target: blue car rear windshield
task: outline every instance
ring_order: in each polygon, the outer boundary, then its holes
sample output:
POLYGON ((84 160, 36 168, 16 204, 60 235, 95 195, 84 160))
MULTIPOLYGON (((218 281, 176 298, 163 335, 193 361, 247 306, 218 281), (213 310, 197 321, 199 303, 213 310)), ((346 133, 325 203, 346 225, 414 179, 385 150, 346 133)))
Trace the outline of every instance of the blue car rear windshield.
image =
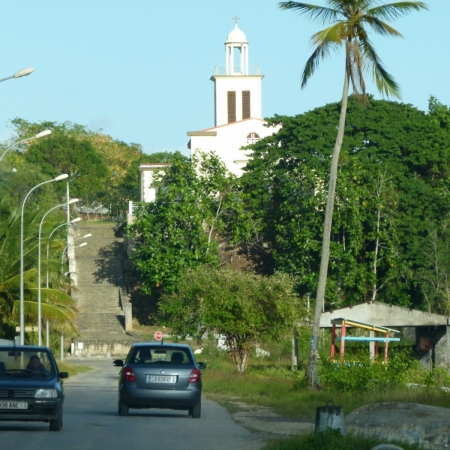
POLYGON ((132 349, 127 362, 133 364, 161 364, 165 365, 167 364, 176 365, 193 365, 193 360, 191 351, 187 348, 156 345, 157 346, 139 347, 132 349))

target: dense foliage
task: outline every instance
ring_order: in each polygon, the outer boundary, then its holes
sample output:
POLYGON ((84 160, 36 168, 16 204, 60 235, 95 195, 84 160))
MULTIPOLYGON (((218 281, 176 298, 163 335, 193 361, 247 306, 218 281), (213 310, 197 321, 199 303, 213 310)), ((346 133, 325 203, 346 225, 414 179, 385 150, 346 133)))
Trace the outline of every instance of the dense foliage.
MULTIPOLYGON (((0 314, 3 324, 1 331, 3 336, 11 337, 15 336, 15 326, 19 320, 19 301, 20 279, 19 273, 20 259, 20 214, 18 210, 10 211, 3 203, 0 208, 0 314)), ((41 286, 42 318, 48 320, 53 331, 63 332, 68 336, 76 334, 76 327, 74 321, 76 314, 76 307, 74 302, 67 292, 68 280, 60 273, 59 252, 58 259, 49 258, 42 266, 44 280, 48 274, 49 282, 48 286, 41 286)), ((25 323, 35 323, 37 315, 37 300, 38 296, 37 273, 36 265, 38 256, 38 228, 40 220, 40 214, 36 210, 25 214, 24 227, 24 313, 25 323)), ((50 253, 61 249, 62 242, 58 240, 49 243, 50 253)), ((41 245, 41 254, 45 254, 45 245, 41 245)), ((49 226, 53 227, 55 222, 50 222, 49 226)))
MULTIPOLYGON (((68 122, 60 124, 48 121, 42 121, 38 123, 31 123, 21 119, 13 119, 12 123, 15 134, 14 141, 26 139, 46 129, 51 130, 51 135, 24 144, 15 151, 9 152, 5 159, 6 164, 14 167, 18 173, 25 172, 27 166, 38 167, 40 173, 47 177, 65 173, 70 174, 70 195, 81 199, 84 212, 101 211, 115 217, 124 217, 128 208, 128 201, 138 201, 140 197, 139 174, 138 165, 143 162, 159 162, 160 156, 170 160, 172 153, 145 155, 138 144, 126 144, 100 132, 89 131, 86 127, 68 122)), ((65 195, 65 185, 55 187, 59 196, 65 195)))
MULTIPOLYGON (((441 123, 447 116, 444 108, 432 99, 429 115, 403 103, 371 100, 367 106, 362 106, 350 98, 344 142, 341 155, 332 236, 326 303, 335 307, 373 300, 432 309, 437 312, 448 312, 450 305, 430 282, 420 281, 433 276, 431 245, 434 230, 442 230, 450 210, 449 184, 450 136, 448 128, 441 123), (432 112, 437 109, 441 116, 432 112)), ((325 188, 339 113, 339 104, 330 104, 296 117, 277 116, 269 120, 269 124, 283 124, 280 132, 254 144, 254 157, 248 165, 242 181, 247 203, 251 209, 258 227, 253 235, 270 243, 275 269, 300 276, 300 292, 312 292, 316 290, 320 257, 323 214, 326 198, 325 188)), ((446 241, 440 241, 439 258, 446 258, 446 241)))
POLYGON ((217 269, 203 265, 193 269, 187 270, 179 277, 175 292, 164 294, 160 306, 160 310, 167 323, 175 334, 183 338, 189 335, 199 340, 210 332, 223 336, 229 350, 234 366, 239 373, 245 372, 252 351, 257 343, 293 333, 298 324, 299 318, 306 314, 294 289, 294 281, 291 277, 281 274, 265 277, 248 272, 243 272, 230 269, 217 269))
POLYGON ((150 294, 161 288, 173 290, 181 273, 186 269, 195 267, 200 264, 209 264, 217 266, 219 263, 217 242, 214 236, 215 231, 222 231, 231 212, 239 211, 242 205, 239 201, 239 192, 236 179, 227 171, 224 164, 214 153, 206 155, 202 154, 189 161, 179 153, 165 173, 159 174, 156 184, 159 188, 156 201, 147 203, 141 203, 136 212, 136 218, 130 229, 130 236, 134 237, 136 250, 133 259, 141 278, 144 291, 150 294))

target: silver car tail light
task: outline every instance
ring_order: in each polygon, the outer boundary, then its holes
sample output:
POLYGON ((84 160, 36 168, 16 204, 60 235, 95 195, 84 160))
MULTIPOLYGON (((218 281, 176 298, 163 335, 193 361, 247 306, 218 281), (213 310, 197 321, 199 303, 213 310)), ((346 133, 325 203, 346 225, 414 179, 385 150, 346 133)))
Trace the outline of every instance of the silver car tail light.
POLYGON ((134 382, 135 382, 135 376, 133 371, 130 367, 126 366, 123 368, 124 377, 127 381, 134 382))
POLYGON ((196 368, 194 368, 191 373, 189 377, 189 383, 196 383, 200 381, 201 379, 201 375, 200 370, 199 370, 196 368))

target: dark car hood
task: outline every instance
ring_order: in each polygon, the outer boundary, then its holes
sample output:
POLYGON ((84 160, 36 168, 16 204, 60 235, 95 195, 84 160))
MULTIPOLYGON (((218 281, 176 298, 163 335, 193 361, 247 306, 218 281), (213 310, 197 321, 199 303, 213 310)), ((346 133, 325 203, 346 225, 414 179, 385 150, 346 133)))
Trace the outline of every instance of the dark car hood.
POLYGON ((27 378, 19 377, 10 377, 6 378, 1 376, 0 381, 0 389, 9 388, 25 388, 29 389, 36 388, 42 389, 43 388, 53 388, 57 383, 57 379, 44 377, 40 378, 34 377, 27 378))

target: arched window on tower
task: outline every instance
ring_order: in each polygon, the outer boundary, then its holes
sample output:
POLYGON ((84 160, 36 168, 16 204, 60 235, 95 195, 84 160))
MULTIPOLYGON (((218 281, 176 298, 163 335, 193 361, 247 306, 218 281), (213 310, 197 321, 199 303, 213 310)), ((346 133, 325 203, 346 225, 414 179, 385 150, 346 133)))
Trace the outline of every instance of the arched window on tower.
POLYGON ((261 139, 258 134, 253 132, 252 132, 247 135, 247 145, 254 144, 261 139))

